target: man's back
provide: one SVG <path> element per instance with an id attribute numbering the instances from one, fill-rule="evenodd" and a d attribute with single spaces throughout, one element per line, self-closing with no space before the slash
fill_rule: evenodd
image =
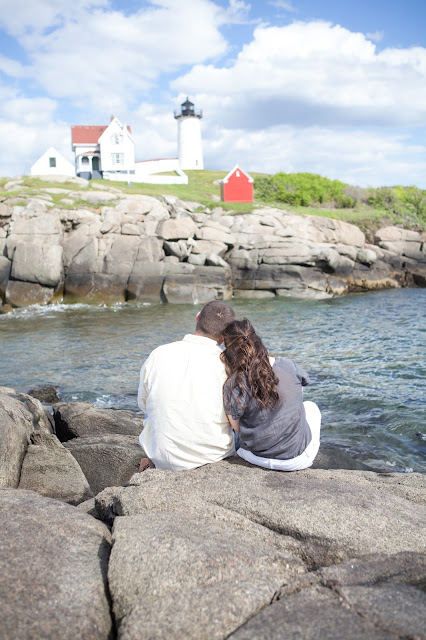
<path id="1" fill-rule="evenodd" d="M 219 357 L 221 350 L 213 339 L 198 335 L 189 334 L 181 341 L 161 346 L 153 351 L 142 368 L 138 396 L 138 404 L 147 415 L 140 438 L 140 442 L 147 455 L 159 469 L 183 470 L 193 468 L 209 462 L 216 462 L 234 453 L 234 440 L 232 431 L 223 408 L 222 390 L 226 375 L 224 366 Z"/>

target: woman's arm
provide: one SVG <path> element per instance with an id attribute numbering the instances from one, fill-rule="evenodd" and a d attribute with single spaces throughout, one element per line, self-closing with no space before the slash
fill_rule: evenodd
<path id="1" fill-rule="evenodd" d="M 226 413 L 229 422 L 235 432 L 238 433 L 240 432 L 240 421 L 239 419 L 235 420 L 231 415 L 227 414 Z"/>

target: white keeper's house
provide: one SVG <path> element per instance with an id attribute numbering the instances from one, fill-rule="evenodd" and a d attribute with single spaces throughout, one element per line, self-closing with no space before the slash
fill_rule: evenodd
<path id="1" fill-rule="evenodd" d="M 109 125 L 75 125 L 71 127 L 71 145 L 75 158 L 75 168 L 62 156 L 60 157 L 68 164 L 67 171 L 61 171 L 65 166 L 62 161 L 56 168 L 51 165 L 49 171 L 44 171 L 50 149 L 31 167 L 31 175 L 53 173 L 79 176 L 88 179 L 94 178 L 130 182 L 144 182 L 162 184 L 186 184 L 189 180 L 183 170 L 203 169 L 203 160 L 200 123 L 202 112 L 196 109 L 193 103 L 188 99 L 173 113 L 178 125 L 178 157 L 139 161 L 135 161 L 135 141 L 132 135 L 130 126 L 121 123 L 119 119 L 112 116 Z M 165 172 L 174 172 L 174 175 L 157 175 Z"/>
<path id="2" fill-rule="evenodd" d="M 72 149 L 75 155 L 75 169 L 76 175 L 87 179 L 96 178 L 102 178 L 104 173 L 110 173 L 121 176 L 122 180 L 135 173 L 134 140 L 131 134 L 130 127 L 121 123 L 116 117 L 112 117 L 109 126 L 88 126 L 76 125 L 71 127 L 71 137 Z"/>

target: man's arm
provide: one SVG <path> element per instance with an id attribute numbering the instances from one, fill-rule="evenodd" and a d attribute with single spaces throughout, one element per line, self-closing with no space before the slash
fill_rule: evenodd
<path id="1" fill-rule="evenodd" d="M 148 394 L 147 385 L 147 377 L 148 373 L 147 370 L 147 366 L 149 361 L 149 357 L 143 365 L 140 372 L 140 378 L 138 392 L 138 405 L 141 410 L 146 414 L 146 402 Z"/>

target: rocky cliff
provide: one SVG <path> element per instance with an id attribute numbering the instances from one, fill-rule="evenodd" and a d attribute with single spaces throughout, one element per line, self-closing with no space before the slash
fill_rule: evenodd
<path id="1" fill-rule="evenodd" d="M 314 468 L 290 474 L 253 467 L 237 457 L 186 472 L 150 471 L 134 474 L 142 453 L 137 443 L 141 417 L 126 411 L 100 410 L 84 403 L 59 403 L 54 406 L 54 423 L 36 399 L 3 387 L 0 392 L 0 637 L 8 640 L 59 639 L 132 640 L 181 638 L 199 640 L 281 638 L 368 640 L 425 640 L 425 477 L 419 474 L 377 473 L 360 469 L 347 455 L 321 449 Z"/>
<path id="2" fill-rule="evenodd" d="M 279 209 L 265 208 L 243 215 L 229 215 L 220 207 L 209 209 L 193 202 L 183 202 L 176 197 L 166 196 L 159 199 L 143 195 L 126 195 L 116 188 L 93 190 L 81 182 L 81 189 L 72 191 L 58 187 L 40 188 L 38 196 L 7 197 L 0 204 L 0 296 L 6 306 L 19 307 L 37 303 L 46 304 L 53 301 L 101 303 L 136 302 L 203 303 L 216 298 L 271 298 L 277 296 L 291 296 L 305 298 L 326 298 L 354 291 L 406 286 L 424 286 L 426 281 L 426 234 L 394 227 L 383 228 L 377 232 L 373 244 L 368 244 L 359 227 L 341 221 L 317 216 L 299 216 Z"/>

